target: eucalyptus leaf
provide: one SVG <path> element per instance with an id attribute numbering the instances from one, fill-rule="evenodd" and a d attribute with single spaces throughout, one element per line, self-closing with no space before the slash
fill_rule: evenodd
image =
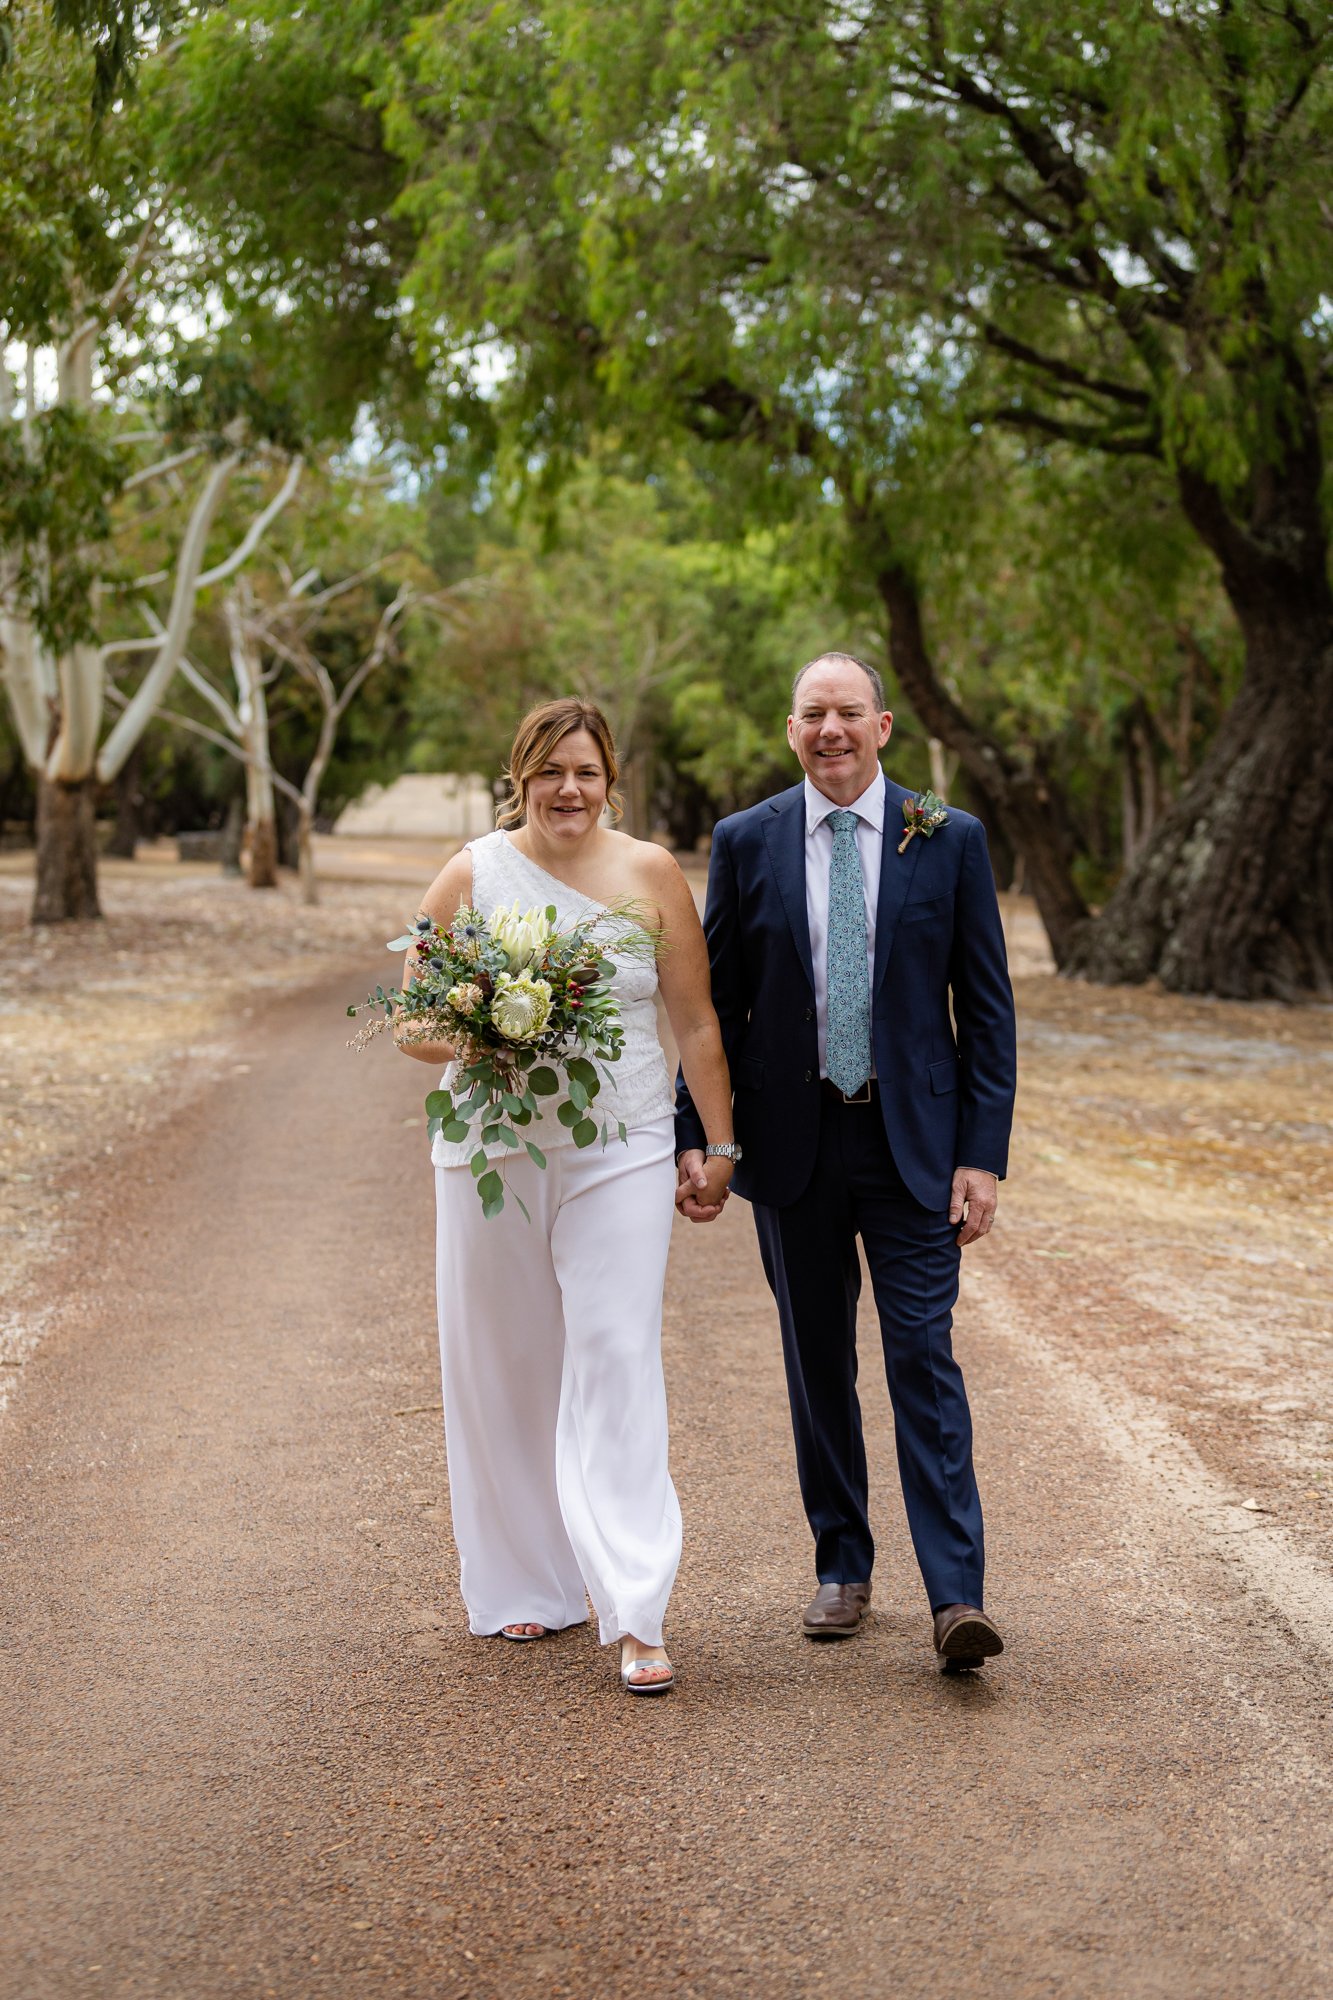
<path id="1" fill-rule="evenodd" d="M 586 1117 L 581 1119 L 572 1127 L 572 1135 L 575 1145 L 582 1149 L 594 1143 L 598 1135 L 598 1129 L 594 1121 Z"/>
<path id="2" fill-rule="evenodd" d="M 454 1107 L 451 1094 L 444 1090 L 438 1089 L 429 1093 L 425 1100 L 425 1109 L 429 1117 L 447 1119 L 452 1115 Z"/>
<path id="3" fill-rule="evenodd" d="M 503 1200 L 503 1183 L 500 1173 L 492 1168 L 478 1179 L 477 1191 L 483 1202 L 488 1204 L 498 1197 Z"/>
<path id="4" fill-rule="evenodd" d="M 548 1096 L 556 1094 L 559 1089 L 559 1077 L 553 1068 L 544 1065 L 533 1068 L 527 1077 L 528 1089 L 538 1096 Z"/>
<path id="5" fill-rule="evenodd" d="M 579 1109 L 570 1101 L 563 1101 L 557 1109 L 557 1120 L 564 1126 L 571 1129 L 579 1122 L 582 1115 Z"/>
<path id="6" fill-rule="evenodd" d="M 448 1143 L 463 1143 L 470 1134 L 470 1125 L 457 1117 L 440 1123 L 443 1136 Z"/>
<path id="7" fill-rule="evenodd" d="M 529 1140 L 524 1142 L 527 1153 L 536 1165 L 541 1169 L 545 1169 L 547 1165 L 546 1155 L 535 1143 Z"/>

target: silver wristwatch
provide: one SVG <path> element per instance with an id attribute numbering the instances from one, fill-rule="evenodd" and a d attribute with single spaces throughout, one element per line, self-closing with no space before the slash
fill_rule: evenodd
<path id="1" fill-rule="evenodd" d="M 719 1157 L 729 1159 L 736 1163 L 740 1162 L 743 1156 L 741 1146 L 733 1141 L 722 1144 L 707 1144 L 704 1149 L 706 1157 Z"/>

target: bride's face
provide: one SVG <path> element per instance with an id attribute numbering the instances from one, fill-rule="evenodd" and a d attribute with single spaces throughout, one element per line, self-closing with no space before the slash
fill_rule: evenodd
<path id="1" fill-rule="evenodd" d="M 599 745 L 590 732 L 580 729 L 569 733 L 558 742 L 541 771 L 529 780 L 526 798 L 527 823 L 545 837 L 570 842 L 589 832 L 597 823 L 607 799 L 608 781 Z"/>

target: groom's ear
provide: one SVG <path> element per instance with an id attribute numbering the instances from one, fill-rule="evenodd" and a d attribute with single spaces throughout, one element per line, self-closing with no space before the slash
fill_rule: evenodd
<path id="1" fill-rule="evenodd" d="M 893 717 L 891 712 L 884 712 L 880 719 L 880 733 L 878 741 L 880 748 L 884 747 L 889 741 L 892 731 Z"/>
<path id="2" fill-rule="evenodd" d="M 794 715 L 789 715 L 786 722 L 786 736 L 789 747 L 795 752 L 796 748 L 794 734 Z"/>

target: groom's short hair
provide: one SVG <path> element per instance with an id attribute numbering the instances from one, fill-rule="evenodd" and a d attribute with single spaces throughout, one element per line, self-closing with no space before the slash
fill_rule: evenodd
<path id="1" fill-rule="evenodd" d="M 801 666 L 794 675 L 791 694 L 791 713 L 795 713 L 798 692 L 800 684 L 806 673 L 815 667 L 824 664 L 849 664 L 861 670 L 869 680 L 877 714 L 884 714 L 886 707 L 885 694 L 882 679 L 876 668 L 858 657 L 842 651 L 835 650 L 822 653 Z"/>

